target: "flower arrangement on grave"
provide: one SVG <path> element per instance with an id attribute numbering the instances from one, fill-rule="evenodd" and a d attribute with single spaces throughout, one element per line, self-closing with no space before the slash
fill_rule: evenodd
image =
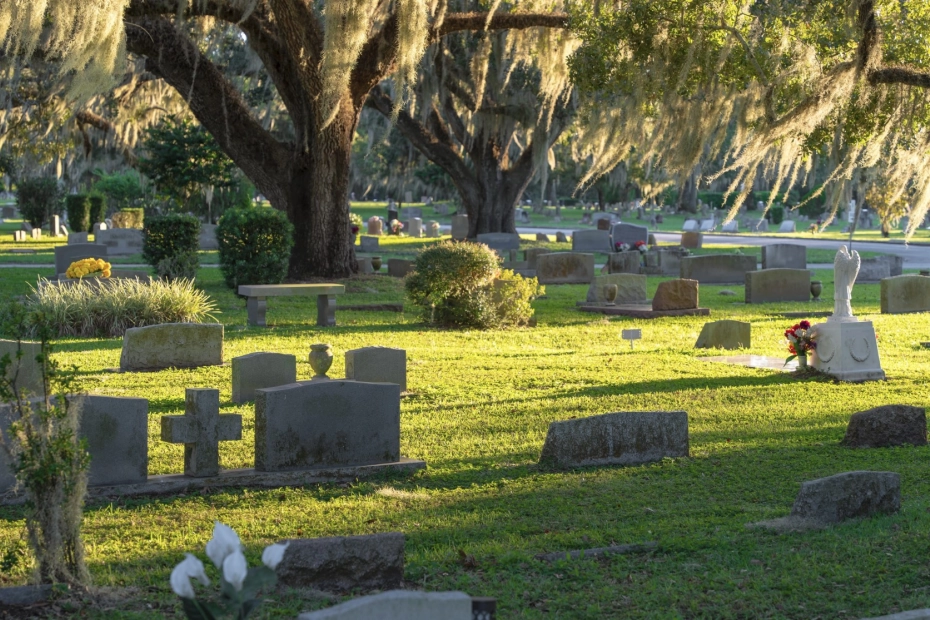
<path id="1" fill-rule="evenodd" d="M 392 233 L 396 235 L 400 235 L 404 227 L 403 223 L 396 219 L 392 219 L 389 223 L 389 228 Z"/>
<path id="2" fill-rule="evenodd" d="M 625 252 L 630 250 L 631 248 L 629 244 L 621 242 L 616 242 L 614 245 L 616 252 Z"/>
<path id="3" fill-rule="evenodd" d="M 99 277 L 108 278 L 111 276 L 111 264 L 99 258 L 86 258 L 72 263 L 68 268 L 65 275 L 69 278 Z"/>
<path id="4" fill-rule="evenodd" d="M 635 249 L 639 251 L 641 254 L 645 254 L 648 250 L 647 243 L 641 240 L 635 243 Z"/>
<path id="5" fill-rule="evenodd" d="M 789 328 L 785 332 L 785 336 L 788 344 L 788 348 L 790 355 L 786 360 L 786 364 L 797 357 L 799 363 L 799 367 L 803 368 L 807 366 L 807 355 L 816 349 L 816 345 L 815 336 L 812 331 L 810 321 L 803 320 L 799 323 Z"/>
<path id="6" fill-rule="evenodd" d="M 355 213 L 350 213 L 349 215 L 351 233 L 356 236 L 359 232 L 363 223 L 361 216 Z"/>
<path id="7" fill-rule="evenodd" d="M 282 560 L 289 543 L 270 545 L 264 549 L 261 560 L 264 566 L 249 568 L 238 536 L 231 527 L 216 521 L 212 539 L 206 545 L 206 554 L 220 572 L 220 596 L 212 600 L 198 599 L 190 579 L 195 579 L 205 586 L 209 586 L 211 582 L 200 559 L 187 552 L 185 559 L 174 568 L 170 576 L 171 589 L 181 598 L 183 608 L 187 618 L 200 620 L 229 616 L 239 619 L 247 618 L 262 602 L 256 596 L 261 588 L 274 586 L 277 580 L 275 569 Z"/>

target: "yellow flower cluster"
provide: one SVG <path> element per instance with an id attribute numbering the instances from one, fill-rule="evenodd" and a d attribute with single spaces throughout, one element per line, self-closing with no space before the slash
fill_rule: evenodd
<path id="1" fill-rule="evenodd" d="M 67 278 L 81 278 L 91 276 L 109 278 L 111 275 L 111 264 L 101 259 L 91 258 L 87 258 L 72 263 L 66 271 Z"/>

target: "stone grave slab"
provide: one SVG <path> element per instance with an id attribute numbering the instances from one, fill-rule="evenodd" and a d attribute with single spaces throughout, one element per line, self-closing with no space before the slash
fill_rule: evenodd
<path id="1" fill-rule="evenodd" d="M 67 245 L 88 244 L 88 232 L 71 232 L 68 236 Z"/>
<path id="2" fill-rule="evenodd" d="M 391 383 L 399 385 L 402 393 L 407 391 L 406 365 L 406 351 L 402 349 L 377 346 L 373 346 L 345 351 L 345 379 L 350 380 L 375 383 Z"/>
<path id="3" fill-rule="evenodd" d="M 762 270 L 779 268 L 807 270 L 807 250 L 806 246 L 795 244 L 773 244 L 762 246 Z"/>
<path id="4" fill-rule="evenodd" d="M 24 390 L 27 394 L 37 396 L 44 396 L 44 386 L 41 365 L 35 360 L 41 353 L 41 344 L 37 342 L 23 341 L 20 345 L 16 341 L 0 339 L 0 358 L 9 353 L 11 365 L 7 370 L 7 378 L 11 378 L 14 373 L 18 373 L 17 378 L 17 390 Z M 23 354 L 19 361 L 16 360 L 17 351 L 21 346 Z"/>
<path id="5" fill-rule="evenodd" d="M 718 254 L 720 255 L 690 256 L 682 257 L 681 261 L 680 278 L 685 279 L 695 280 L 703 284 L 745 284 L 745 273 L 756 270 L 756 258 L 752 256 L 733 254 Z"/>
<path id="6" fill-rule="evenodd" d="M 565 243 L 569 241 L 568 237 L 566 236 L 564 232 L 560 231 L 559 230 L 556 234 L 556 242 L 563 243 Z"/>
<path id="7" fill-rule="evenodd" d="M 739 233 L 739 225 L 738 221 L 734 220 L 724 224 L 721 229 L 721 232 L 728 233 Z"/>
<path id="8" fill-rule="evenodd" d="M 97 244 L 101 244 L 107 247 L 108 255 L 114 256 L 121 255 L 141 254 L 143 247 L 143 231 L 136 229 L 122 228 L 120 229 L 112 229 L 102 230 L 95 234 L 95 240 Z"/>
<path id="9" fill-rule="evenodd" d="M 428 592 L 405 590 L 395 590 L 354 599 L 323 610 L 301 614 L 297 620 L 363 620 L 375 618 L 382 620 L 471 620 L 480 616 L 472 616 L 472 598 L 463 592 Z"/>
<path id="10" fill-rule="evenodd" d="M 389 259 L 387 262 L 388 274 L 393 277 L 403 278 L 414 270 L 414 261 L 399 259 Z"/>
<path id="11" fill-rule="evenodd" d="M 856 278 L 856 282 L 878 282 L 884 279 L 892 277 L 890 262 L 883 260 L 880 256 L 875 258 L 861 259 L 860 268 Z"/>
<path id="12" fill-rule="evenodd" d="M 632 248 L 638 242 L 648 243 L 649 237 L 648 227 L 624 223 L 616 223 L 611 228 L 610 235 L 614 248 L 617 243 L 626 243 Z"/>
<path id="13" fill-rule="evenodd" d="M 232 358 L 232 401 L 236 404 L 255 400 L 255 390 L 284 385 L 296 383 L 296 356 L 288 354 L 263 352 L 257 352 Z"/>
<path id="14" fill-rule="evenodd" d="M 91 458 L 88 481 L 93 486 L 142 483 L 146 481 L 148 472 L 148 400 L 141 398 L 114 397 L 94 395 L 84 395 L 75 399 L 75 404 L 80 410 L 80 434 L 87 442 L 87 448 Z"/>
<path id="15" fill-rule="evenodd" d="M 440 226 L 439 222 L 435 221 L 431 221 L 427 223 L 426 232 L 426 238 L 437 238 L 441 237 L 441 233 Z"/>
<path id="16" fill-rule="evenodd" d="M 701 357 L 697 360 L 715 363 L 721 363 L 744 366 L 750 368 L 790 372 L 797 370 L 798 366 L 796 359 L 786 364 L 784 358 L 768 356 L 754 355 L 736 355 L 732 356 L 723 356 Z"/>
<path id="17" fill-rule="evenodd" d="M 124 335 L 120 366 L 121 371 L 158 370 L 168 368 L 190 368 L 223 364 L 223 324 L 170 323 L 157 325 L 127 329 Z"/>
<path id="18" fill-rule="evenodd" d="M 536 269 L 537 261 L 538 256 L 545 254 L 553 253 L 553 251 L 545 248 L 528 248 L 524 250 L 524 260 L 526 261 L 528 269 Z"/>
<path id="19" fill-rule="evenodd" d="M 454 215 L 451 219 L 451 235 L 454 240 L 465 240 L 468 236 L 469 228 L 468 215 Z"/>
<path id="20" fill-rule="evenodd" d="M 572 251 L 579 253 L 611 253 L 613 250 L 611 243 L 609 231 L 603 230 L 577 230 L 572 232 Z"/>
<path id="21" fill-rule="evenodd" d="M 891 277 L 882 279 L 880 283 L 881 297 L 881 313 L 886 314 L 892 314 L 926 312 L 930 312 L 930 277 L 910 274 Z"/>
<path id="22" fill-rule="evenodd" d="M 900 476 L 893 472 L 863 471 L 852 471 L 838 474 L 820 479 L 804 482 L 791 510 L 791 516 L 797 518 L 811 520 L 826 524 L 838 523 L 851 518 L 866 517 L 878 514 L 892 514 L 898 512 L 901 503 L 900 484 Z"/>
<path id="23" fill-rule="evenodd" d="M 387 383 L 367 383 L 344 380 L 315 380 L 257 390 L 255 410 L 255 467 L 257 471 L 275 471 L 296 470 L 338 465 L 361 465 L 397 462 L 400 458 L 399 435 L 400 385 Z"/>
<path id="24" fill-rule="evenodd" d="M 745 300 L 747 304 L 796 301 L 805 302 L 810 301 L 811 272 L 806 269 L 779 269 L 765 269 L 757 271 L 750 271 L 745 273 Z"/>
<path id="25" fill-rule="evenodd" d="M 716 225 L 716 221 L 713 218 L 709 219 L 704 219 L 700 221 L 700 225 L 699 232 L 708 232 L 713 231 Z"/>
<path id="26" fill-rule="evenodd" d="M 242 440 L 242 416 L 234 414 L 219 414 L 219 391 L 215 389 L 201 389 L 187 388 L 185 395 L 185 414 L 180 416 L 173 415 L 161 417 L 161 437 L 163 441 L 184 444 L 184 475 L 194 477 L 209 477 L 218 475 L 219 469 L 218 443 L 222 441 Z"/>
<path id="27" fill-rule="evenodd" d="M 704 324 L 694 348 L 702 348 L 706 349 L 719 348 L 731 350 L 736 349 L 748 349 L 751 345 L 751 323 L 732 320 L 721 320 Z"/>
<path id="28" fill-rule="evenodd" d="M 418 217 L 411 217 L 408 221 L 406 228 L 407 236 L 414 238 L 419 238 L 423 237 L 423 227 L 422 218 Z"/>
<path id="29" fill-rule="evenodd" d="M 418 207 L 402 207 L 400 211 L 400 215 L 402 219 L 418 218 L 422 219 L 423 215 L 422 208 Z M 412 201 L 411 199 L 406 202 Z"/>
<path id="30" fill-rule="evenodd" d="M 504 233 L 485 233 L 477 235 L 477 241 L 486 245 L 500 255 L 504 255 L 511 250 L 518 250 L 520 247 L 520 237 L 518 234 Z"/>
<path id="31" fill-rule="evenodd" d="M 346 592 L 352 590 L 384 590 L 401 587 L 403 581 L 405 548 L 405 535 L 400 532 L 388 532 L 370 535 L 329 537 L 312 539 L 293 539 L 280 542 L 289 544 L 276 570 L 279 582 L 287 587 L 308 588 L 329 592 Z"/>
<path id="32" fill-rule="evenodd" d="M 599 304 L 607 301 L 603 290 L 607 285 L 615 284 L 618 288 L 615 304 L 647 304 L 647 279 L 645 275 L 622 273 L 616 273 L 607 275 L 596 276 L 587 291 L 586 302 Z"/>
<path id="33" fill-rule="evenodd" d="M 685 232 L 699 232 L 700 228 L 700 225 L 698 221 L 693 219 L 688 219 L 683 223 L 682 230 Z"/>
<path id="34" fill-rule="evenodd" d="M 793 220 L 784 220 L 780 225 L 778 232 L 783 233 L 792 233 L 796 232 L 796 222 Z"/>
<path id="35" fill-rule="evenodd" d="M 360 246 L 359 251 L 363 253 L 375 253 L 379 251 L 379 236 L 363 235 L 360 238 Z"/>
<path id="36" fill-rule="evenodd" d="M 597 304 L 587 304 L 578 306 L 577 309 L 583 312 L 594 313 L 611 316 L 622 316 L 636 318 L 650 319 L 668 317 L 691 316 L 710 316 L 710 308 L 700 308 L 669 310 L 654 310 L 650 304 L 645 304 L 620 304 L 613 306 L 609 306 Z"/>
<path id="37" fill-rule="evenodd" d="M 383 235 L 383 220 L 377 216 L 373 216 L 367 220 L 367 235 L 377 237 Z M 362 239 L 365 239 L 363 235 Z"/>
<path id="38" fill-rule="evenodd" d="M 639 274 L 641 271 L 641 262 L 644 256 L 637 250 L 632 251 L 610 253 L 607 258 L 607 272 L 611 274 L 619 273 L 634 274 Z"/>
<path id="39" fill-rule="evenodd" d="M 696 280 L 679 279 L 659 283 L 652 302 L 652 309 L 658 311 L 681 310 L 697 309 L 699 305 L 699 284 Z"/>
<path id="40" fill-rule="evenodd" d="M 872 448 L 910 445 L 915 446 L 927 446 L 927 426 L 925 408 L 903 405 L 886 405 L 852 414 L 842 444 L 853 448 Z"/>
<path id="41" fill-rule="evenodd" d="M 54 249 L 56 274 L 61 275 L 65 274 L 68 268 L 73 262 L 87 258 L 97 258 L 108 259 L 108 247 L 102 244 L 94 244 L 73 244 L 56 246 Z"/>
<path id="42" fill-rule="evenodd" d="M 588 284 L 594 279 L 594 255 L 588 253 L 561 252 L 538 255 L 536 261 L 537 278 L 540 284 Z"/>
<path id="43" fill-rule="evenodd" d="M 535 236 L 536 241 L 550 242 L 550 239 L 548 235 L 544 233 L 536 233 L 536 238 Z"/>
<path id="44" fill-rule="evenodd" d="M 213 224 L 204 224 L 202 223 L 200 228 L 199 239 L 199 250 L 216 250 L 219 246 L 216 234 L 217 225 Z"/>
<path id="45" fill-rule="evenodd" d="M 547 435 L 540 458 L 540 463 L 550 463 L 564 467 L 573 467 L 599 465 L 635 465 L 658 461 L 664 458 L 685 457 L 689 455 L 688 420 L 685 411 L 652 411 L 648 412 L 621 412 L 550 423 Z"/>
<path id="46" fill-rule="evenodd" d="M 688 249 L 698 249 L 702 248 L 703 242 L 703 233 L 699 232 L 682 232 L 680 243 L 681 247 Z"/>
<path id="47" fill-rule="evenodd" d="M 359 274 L 370 274 L 374 273 L 372 263 L 370 257 L 366 257 L 357 256 L 356 261 Z"/>

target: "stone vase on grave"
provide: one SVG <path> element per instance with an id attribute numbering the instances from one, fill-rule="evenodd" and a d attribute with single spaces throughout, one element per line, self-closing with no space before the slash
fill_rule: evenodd
<path id="1" fill-rule="evenodd" d="M 810 289 L 812 297 L 812 301 L 817 302 L 821 301 L 819 298 L 822 292 L 822 282 L 815 280 L 811 282 Z"/>
<path id="2" fill-rule="evenodd" d="M 309 356 L 309 362 L 315 374 L 311 379 L 328 379 L 326 374 L 333 362 L 333 354 L 331 345 L 327 344 L 312 344 Z"/>
<path id="3" fill-rule="evenodd" d="M 371 265 L 374 272 L 379 272 L 381 268 L 382 264 L 382 258 L 379 256 L 375 256 L 371 258 Z"/>
<path id="4" fill-rule="evenodd" d="M 801 370 L 808 368 L 808 356 L 805 354 L 798 354 L 797 357 L 798 365 L 798 369 Z"/>
<path id="5" fill-rule="evenodd" d="M 606 300 L 606 305 L 613 306 L 617 297 L 619 288 L 617 284 L 609 284 L 604 287 L 604 296 Z"/>

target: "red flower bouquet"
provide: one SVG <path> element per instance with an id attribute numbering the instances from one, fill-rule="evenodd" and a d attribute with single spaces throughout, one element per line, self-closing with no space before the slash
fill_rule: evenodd
<path id="1" fill-rule="evenodd" d="M 806 366 L 806 359 L 808 354 L 816 349 L 816 344 L 815 337 L 811 329 L 811 323 L 805 320 L 785 330 L 785 336 L 788 344 L 788 348 L 790 355 L 786 360 L 786 364 L 795 358 L 799 358 L 799 366 L 803 367 Z"/>

